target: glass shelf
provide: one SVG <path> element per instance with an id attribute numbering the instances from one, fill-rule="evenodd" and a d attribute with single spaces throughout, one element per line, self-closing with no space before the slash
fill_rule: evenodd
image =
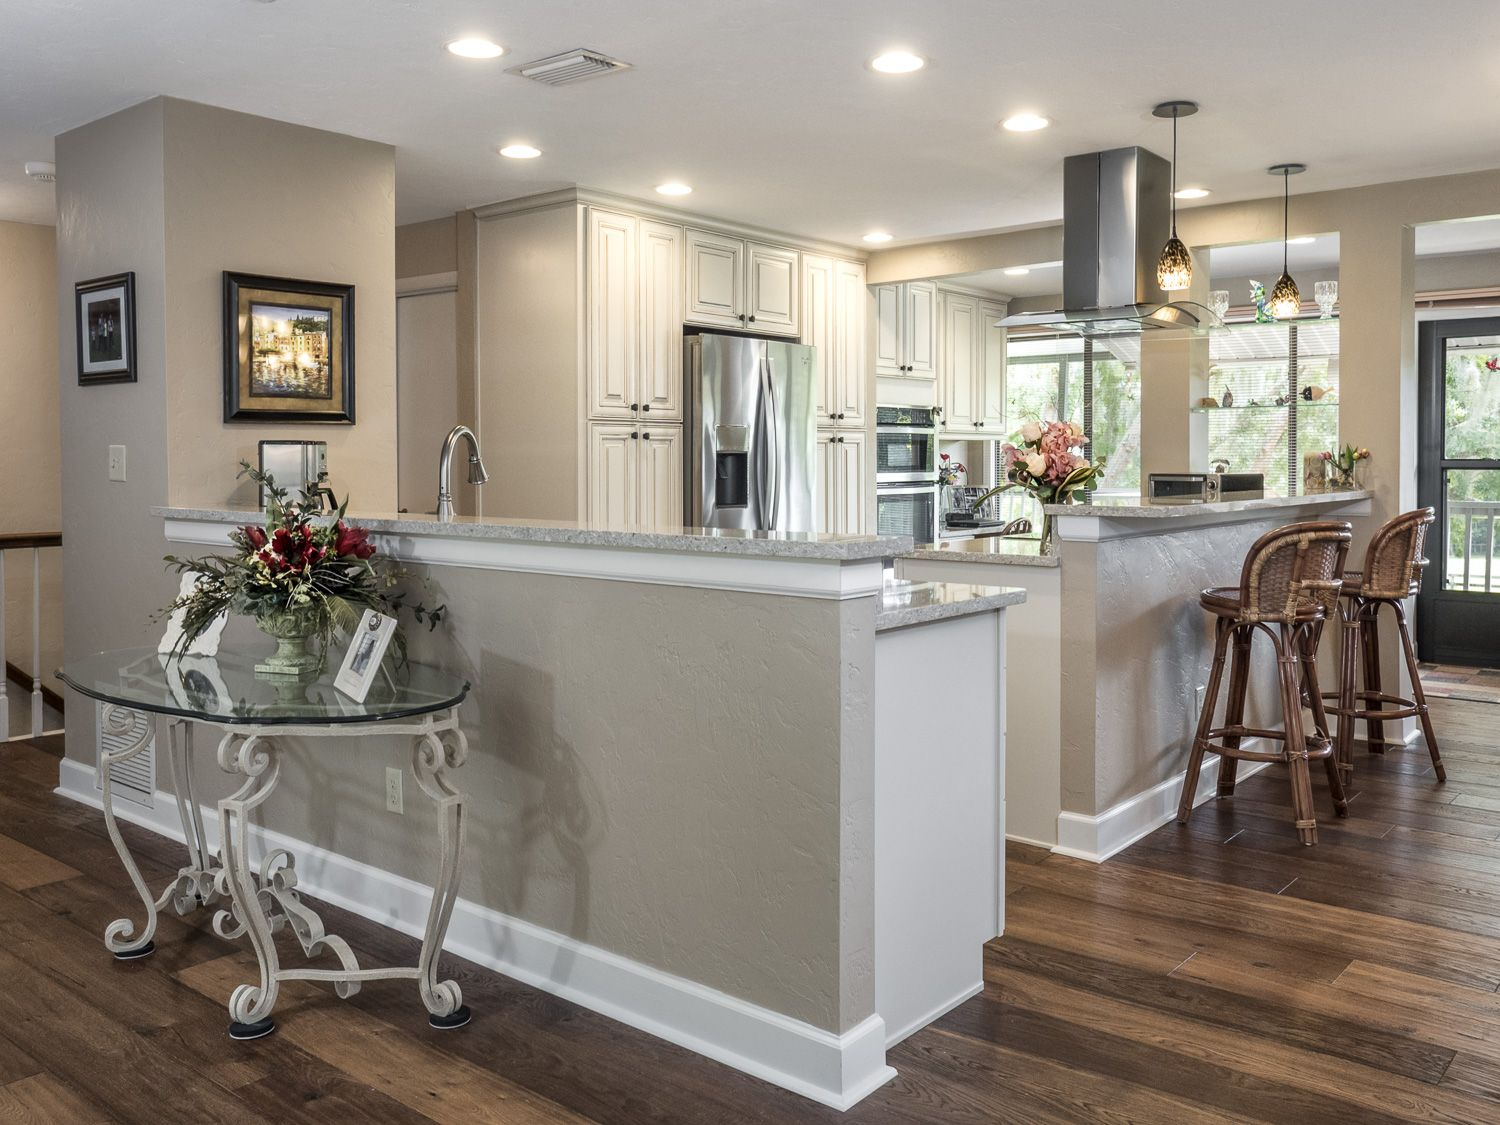
<path id="1" fill-rule="evenodd" d="M 1191 413 L 1203 413 L 1207 414 L 1225 412 L 1259 410 L 1266 410 L 1285 411 L 1290 404 L 1277 405 L 1273 404 L 1252 404 L 1214 407 L 1194 406 L 1189 408 Z M 1316 401 L 1299 400 L 1296 404 L 1297 409 L 1338 407 L 1339 403 L 1320 400 Z"/>

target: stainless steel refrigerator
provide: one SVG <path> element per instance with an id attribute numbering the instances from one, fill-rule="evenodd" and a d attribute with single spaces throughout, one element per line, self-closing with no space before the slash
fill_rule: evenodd
<path id="1" fill-rule="evenodd" d="M 806 532 L 815 531 L 814 491 L 816 484 L 816 348 L 769 340 L 702 334 L 686 340 L 685 525 L 701 527 Z"/>

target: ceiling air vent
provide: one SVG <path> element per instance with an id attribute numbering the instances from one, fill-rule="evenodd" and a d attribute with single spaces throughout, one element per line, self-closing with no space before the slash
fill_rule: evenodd
<path id="1" fill-rule="evenodd" d="M 508 72 L 555 87 L 570 84 L 630 68 L 629 64 L 594 51 L 580 48 L 510 68 Z"/>

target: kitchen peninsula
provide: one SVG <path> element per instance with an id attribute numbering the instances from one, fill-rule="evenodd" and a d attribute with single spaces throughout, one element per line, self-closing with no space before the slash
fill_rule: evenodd
<path id="1" fill-rule="evenodd" d="M 909 538 L 691 530 L 626 532 L 561 523 L 460 517 L 449 522 L 404 515 L 352 517 L 449 608 L 442 631 L 410 630 L 412 659 L 449 668 L 474 684 L 461 720 L 469 737 L 467 859 L 448 949 L 831 1105 L 848 1106 L 891 1077 L 885 1048 L 982 989 L 982 945 L 1003 927 L 1004 619 L 1026 595 L 1015 589 L 886 580 L 881 560 L 912 549 Z M 432 858 L 411 849 L 412 829 L 363 797 L 399 747 L 372 738 L 355 753 L 288 752 L 282 804 L 264 808 L 268 833 L 299 841 L 299 873 L 308 892 L 412 931 Z M 174 552 L 217 547 L 255 512 L 158 507 Z M 966 700 L 964 708 L 932 707 L 939 696 Z"/>
<path id="2" fill-rule="evenodd" d="M 1237 584 L 1245 552 L 1259 536 L 1278 525 L 1310 519 L 1345 519 L 1369 514 L 1371 491 L 1356 491 L 1184 505 L 1147 503 L 1133 497 L 1096 498 L 1092 503 L 1045 507 L 1057 520 L 1059 552 L 1053 557 L 1038 556 L 1034 541 L 981 540 L 909 551 L 896 560 L 896 574 L 909 579 L 995 583 L 1025 588 L 1028 600 L 1011 612 L 1009 627 L 1008 695 L 1028 704 L 1009 713 L 1007 776 L 1009 836 L 1094 862 L 1106 859 L 1173 816 L 1213 647 L 1211 629 L 1197 603 L 1202 588 Z M 1251 685 L 1249 720 L 1261 726 L 1258 704 L 1274 714 L 1275 690 L 1266 667 L 1256 666 Z M 1210 758 L 1198 790 L 1201 801 L 1213 794 L 1217 760 Z"/>

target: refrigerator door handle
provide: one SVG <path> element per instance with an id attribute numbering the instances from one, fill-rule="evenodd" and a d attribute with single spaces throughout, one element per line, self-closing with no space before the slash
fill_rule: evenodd
<path id="1" fill-rule="evenodd" d="M 779 429 L 779 417 L 769 356 L 761 360 L 761 377 L 762 393 L 765 404 L 766 432 L 770 441 L 763 464 L 764 495 L 768 495 L 770 506 L 769 519 L 762 520 L 767 530 L 776 530 L 780 521 L 780 493 L 781 487 L 779 461 L 781 444 Z"/>

